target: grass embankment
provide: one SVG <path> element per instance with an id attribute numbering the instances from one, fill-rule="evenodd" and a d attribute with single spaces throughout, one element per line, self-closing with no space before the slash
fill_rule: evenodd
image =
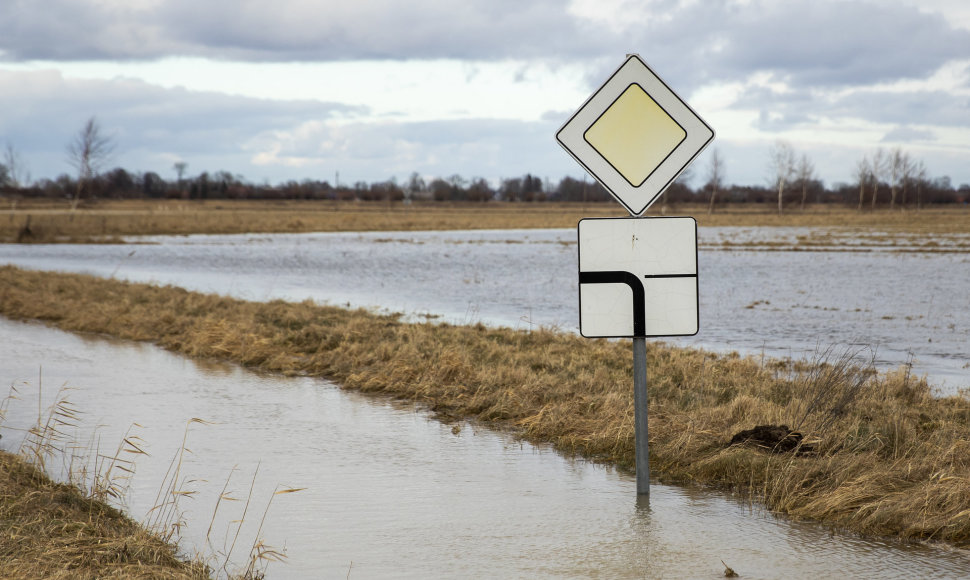
<path id="1" fill-rule="evenodd" d="M 182 580 L 210 578 L 206 567 L 200 563 L 187 563 L 178 558 L 175 548 L 149 532 L 117 510 L 102 502 L 84 497 L 76 487 L 52 482 L 47 476 L 18 457 L 0 451 L 0 578 L 32 579 L 159 578 Z"/>
<path id="2" fill-rule="evenodd" d="M 417 203 L 407 206 L 400 203 L 308 201 L 165 201 L 151 200 L 89 201 L 77 211 L 71 211 L 66 203 L 42 200 L 0 203 L 0 242 L 27 242 L 31 243 L 108 241 L 130 235 L 368 231 L 398 231 L 533 228 L 572 228 L 584 217 L 624 217 L 628 214 L 617 203 Z M 695 215 L 702 226 L 781 226 L 836 227 L 919 235 L 965 233 L 970 210 L 958 207 L 899 211 L 884 210 L 860 212 L 839 206 L 826 205 L 810 206 L 804 211 L 793 210 L 780 216 L 765 204 L 736 204 L 708 216 L 706 205 L 669 206 L 666 215 Z M 649 215 L 659 215 L 662 209 L 658 203 L 651 208 Z"/>
<path id="3" fill-rule="evenodd" d="M 39 319 L 67 330 L 103 333 L 134 340 L 150 341 L 191 356 L 220 358 L 271 371 L 329 377 L 347 388 L 391 395 L 423 403 L 443 418 L 469 418 L 500 428 L 511 429 L 533 441 L 550 443 L 560 450 L 631 468 L 634 457 L 631 347 L 628 341 L 587 340 L 569 333 L 401 322 L 400 318 L 304 303 L 256 303 L 159 287 L 74 275 L 33 272 L 0 267 L 0 314 L 17 319 Z M 943 540 L 961 546 L 970 545 L 970 402 L 964 397 L 934 398 L 927 383 L 901 371 L 878 376 L 837 356 L 824 365 L 793 365 L 652 344 L 648 345 L 651 467 L 665 481 L 694 482 L 733 489 L 762 501 L 772 510 L 867 534 Z M 816 443 L 814 454 L 771 454 L 745 447 L 727 447 L 732 434 L 756 424 L 788 424 Z"/>

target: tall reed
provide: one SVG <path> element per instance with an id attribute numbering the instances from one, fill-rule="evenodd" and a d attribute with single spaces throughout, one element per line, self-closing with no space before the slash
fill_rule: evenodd
<path id="1" fill-rule="evenodd" d="M 132 432 L 136 423 L 124 434 L 114 453 L 102 453 L 97 430 L 86 445 L 78 443 L 78 432 L 84 428 L 82 414 L 67 396 L 72 389 L 61 387 L 45 410 L 43 402 L 41 378 L 36 382 L 38 413 L 34 424 L 27 428 L 15 456 L 0 452 L 0 498 L 0 520 L 12 525 L 12 534 L 22 534 L 20 519 L 29 517 L 31 526 L 43 531 L 31 541 L 30 556 L 0 550 L 0 577 L 47 578 L 57 569 L 75 570 L 71 578 L 128 577 L 217 578 L 248 580 L 264 577 L 268 564 L 285 560 L 284 552 L 268 544 L 261 533 L 274 496 L 302 491 L 302 488 L 277 488 L 267 502 L 243 564 L 232 558 L 253 497 L 254 476 L 242 515 L 230 519 L 236 533 L 226 535 L 227 543 L 221 551 L 214 549 L 212 529 L 224 500 L 233 501 L 228 479 L 213 508 L 209 528 L 202 546 L 189 557 L 178 556 L 185 519 L 180 502 L 198 493 L 192 487 L 202 481 L 184 476 L 183 467 L 190 425 L 211 423 L 194 417 L 187 422 L 182 444 L 176 452 L 161 483 L 154 504 L 140 526 L 112 506 L 123 507 L 135 469 L 135 457 L 146 454 L 144 441 Z M 0 427 L 9 432 L 17 430 L 4 422 L 11 401 L 18 400 L 31 385 L 25 381 L 19 388 L 12 384 L 10 392 L 0 403 Z M 9 480 L 11 473 L 18 473 L 17 461 L 26 465 L 20 472 L 27 476 L 18 483 Z M 78 513 L 67 514 L 55 513 L 62 502 L 68 502 Z M 82 536 L 71 537 L 77 527 L 93 536 L 89 540 Z M 8 527 L 0 522 L 0 546 L 5 538 Z M 141 561 L 145 553 L 153 554 L 151 564 Z M 25 484 L 29 491 L 6 492 L 7 488 L 24 489 Z M 72 517 L 78 521 L 72 525 L 63 521 Z M 113 554 L 109 560 L 103 559 L 106 553 Z M 67 482 L 58 485 L 51 478 Z M 4 521 L 3 514 L 14 514 Z M 8 577 L 8 569 L 17 571 Z"/>

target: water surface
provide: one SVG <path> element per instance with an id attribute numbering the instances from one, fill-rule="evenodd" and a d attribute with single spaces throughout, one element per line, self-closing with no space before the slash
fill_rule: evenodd
<path id="1" fill-rule="evenodd" d="M 521 328 L 548 326 L 575 332 L 579 326 L 575 229 L 438 232 L 235 235 L 136 238 L 152 245 L 0 245 L 0 262 L 34 268 L 85 272 L 131 280 L 163 283 L 254 300 L 277 298 L 376 308 L 410 314 L 429 313 L 454 323 L 482 322 Z M 737 350 L 746 354 L 801 358 L 834 345 L 839 349 L 857 346 L 870 350 L 878 367 L 883 370 L 911 364 L 915 374 L 924 374 L 945 393 L 970 385 L 970 295 L 966 290 L 970 261 L 968 254 L 923 252 L 917 244 L 904 251 L 841 251 L 854 246 L 848 239 L 830 251 L 778 251 L 771 243 L 787 244 L 813 233 L 807 228 L 699 228 L 700 331 L 695 337 L 668 339 L 672 343 L 699 345 L 719 351 Z M 727 240 L 735 244 L 751 244 L 755 251 L 714 251 Z"/>
<path id="2" fill-rule="evenodd" d="M 0 379 L 19 388 L 20 400 L 9 401 L 2 442 L 5 449 L 16 449 L 22 429 L 36 420 L 38 386 L 46 408 L 61 387 L 82 414 L 76 437 L 82 444 L 100 437 L 102 451 L 112 451 L 132 422 L 151 456 L 140 456 L 126 504 L 138 520 L 155 505 L 157 492 L 191 417 L 212 422 L 191 426 L 183 471 L 184 489 L 199 492 L 184 502 L 183 548 L 202 551 L 217 497 L 230 474 L 229 491 L 244 501 L 258 466 L 252 504 L 233 557 L 237 565 L 244 561 L 259 521 L 276 486 L 307 488 L 297 493 L 275 496 L 260 535 L 272 546 L 285 547 L 290 561 L 269 567 L 269 578 L 515 578 L 722 578 L 723 560 L 745 578 L 955 578 L 970 575 L 968 552 L 924 545 L 903 545 L 836 534 L 819 527 L 782 520 L 720 494 L 653 483 L 649 505 L 637 504 L 635 479 L 613 469 L 566 457 L 466 423 L 442 424 L 412 406 L 343 391 L 323 380 L 259 375 L 228 365 L 192 361 L 152 346 L 59 331 L 36 324 L 0 320 Z M 212 546 L 223 553 L 234 535 L 232 520 L 242 517 L 242 501 L 223 503 L 213 523 Z"/>

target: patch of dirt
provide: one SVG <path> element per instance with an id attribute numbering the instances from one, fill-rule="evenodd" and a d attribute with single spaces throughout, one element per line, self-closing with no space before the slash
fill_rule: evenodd
<path id="1" fill-rule="evenodd" d="M 770 452 L 779 453 L 795 451 L 799 453 L 809 453 L 814 451 L 814 446 L 803 444 L 803 438 L 802 434 L 791 430 L 787 425 L 760 425 L 750 429 L 741 431 L 735 434 L 730 441 L 729 446 L 741 445 L 759 448 Z"/>

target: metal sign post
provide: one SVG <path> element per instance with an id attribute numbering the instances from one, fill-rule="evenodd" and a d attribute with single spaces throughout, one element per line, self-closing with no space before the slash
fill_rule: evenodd
<path id="1" fill-rule="evenodd" d="M 649 496 L 650 481 L 649 458 L 648 413 L 646 338 L 636 337 L 633 341 L 634 404 L 635 408 L 635 450 L 636 472 L 636 486 L 638 495 Z"/>
<path id="2" fill-rule="evenodd" d="M 585 337 L 633 337 L 636 478 L 638 496 L 649 497 L 649 457 L 646 337 L 695 335 L 699 330 L 696 222 L 691 218 L 584 219 L 578 224 L 580 332 Z M 634 53 L 580 108 L 557 132 L 556 140 L 636 218 L 642 214 L 714 138 L 714 131 Z"/>

